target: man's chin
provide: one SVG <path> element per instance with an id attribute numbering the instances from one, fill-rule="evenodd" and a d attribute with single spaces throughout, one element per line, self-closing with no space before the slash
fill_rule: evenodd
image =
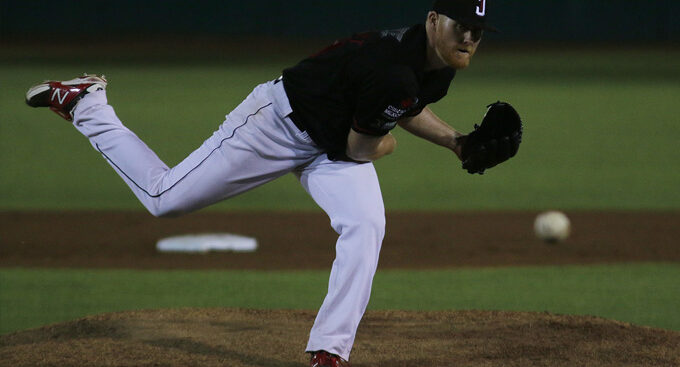
<path id="1" fill-rule="evenodd" d="M 449 64 L 449 66 L 455 69 L 460 70 L 464 69 L 468 67 L 470 63 L 470 59 L 453 59 Z"/>
<path id="2" fill-rule="evenodd" d="M 447 64 L 451 67 L 455 69 L 464 69 L 468 67 L 470 63 L 471 55 L 468 53 L 464 53 L 460 51 L 454 51 L 448 55 L 448 60 Z"/>

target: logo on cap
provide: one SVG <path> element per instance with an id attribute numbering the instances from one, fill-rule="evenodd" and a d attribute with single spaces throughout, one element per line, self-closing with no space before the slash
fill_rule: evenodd
<path id="1" fill-rule="evenodd" d="M 485 4 L 486 0 L 478 0 L 480 1 L 480 5 L 476 7 L 476 14 L 480 16 L 485 16 Z"/>

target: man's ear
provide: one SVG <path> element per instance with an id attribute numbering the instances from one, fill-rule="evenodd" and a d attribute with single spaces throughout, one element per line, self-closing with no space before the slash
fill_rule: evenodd
<path id="1" fill-rule="evenodd" d="M 436 27 L 437 24 L 439 19 L 439 15 L 437 12 L 433 11 L 429 11 L 427 17 L 427 22 Z"/>

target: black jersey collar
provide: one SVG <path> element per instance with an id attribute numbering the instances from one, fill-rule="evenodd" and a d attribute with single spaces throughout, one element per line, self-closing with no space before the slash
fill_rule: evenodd
<path id="1" fill-rule="evenodd" d="M 437 74 L 446 75 L 452 80 L 457 71 L 451 67 L 447 67 L 440 69 L 425 71 L 427 63 L 427 33 L 424 24 L 417 24 L 408 29 L 404 35 L 401 43 L 403 60 L 412 68 L 418 77 L 419 80 L 422 80 L 426 74 Z"/>

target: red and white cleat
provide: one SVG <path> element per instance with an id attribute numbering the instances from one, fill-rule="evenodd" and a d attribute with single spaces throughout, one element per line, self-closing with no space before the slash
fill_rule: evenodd
<path id="1" fill-rule="evenodd" d="M 337 355 L 329 353 L 325 351 L 318 351 L 312 353 L 310 364 L 311 367 L 351 367 L 349 363 Z"/>
<path id="2" fill-rule="evenodd" d="M 100 90 L 105 90 L 107 85 L 107 81 L 104 76 L 83 74 L 83 76 L 75 79 L 64 81 L 46 81 L 30 88 L 26 94 L 26 103 L 32 107 L 48 107 L 53 111 L 69 121 L 73 120 L 72 112 L 79 100 L 88 93 Z"/>

